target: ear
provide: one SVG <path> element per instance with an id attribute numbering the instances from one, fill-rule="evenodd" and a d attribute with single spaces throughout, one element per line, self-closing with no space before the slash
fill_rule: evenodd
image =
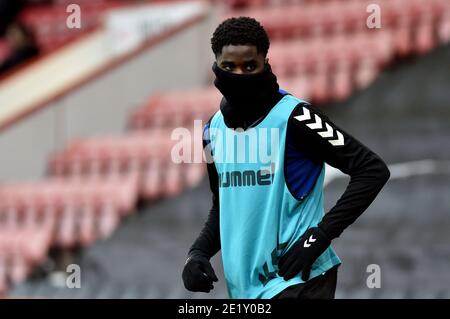
<path id="1" fill-rule="evenodd" d="M 265 59 L 265 64 L 269 64 L 269 59 L 267 56 Z"/>

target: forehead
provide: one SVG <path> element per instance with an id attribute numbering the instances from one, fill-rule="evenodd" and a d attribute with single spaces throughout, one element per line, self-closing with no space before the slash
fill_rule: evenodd
<path id="1" fill-rule="evenodd" d="M 253 45 L 227 45 L 222 48 L 222 52 L 217 58 L 218 61 L 247 61 L 259 59 L 264 59 L 263 55 L 257 51 L 257 47 Z"/>

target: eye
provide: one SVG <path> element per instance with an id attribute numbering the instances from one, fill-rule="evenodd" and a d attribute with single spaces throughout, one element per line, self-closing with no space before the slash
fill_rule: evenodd
<path id="1" fill-rule="evenodd" d="M 256 67 L 253 63 L 251 64 L 246 65 L 245 69 L 247 70 L 245 71 L 250 71 L 250 72 L 255 70 L 256 68 Z"/>
<path id="2" fill-rule="evenodd" d="M 224 67 L 223 65 L 223 69 L 227 71 L 231 71 L 232 70 L 231 66 L 227 65 L 225 65 Z"/>

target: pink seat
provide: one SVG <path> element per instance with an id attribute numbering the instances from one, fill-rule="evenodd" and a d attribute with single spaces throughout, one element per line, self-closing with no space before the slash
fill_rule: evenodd
<path id="1" fill-rule="evenodd" d="M 166 170 L 164 176 L 165 179 L 163 189 L 164 195 L 170 197 L 175 195 L 181 192 L 182 188 L 183 188 L 181 172 L 181 165 L 179 164 L 171 164 Z"/>
<path id="2" fill-rule="evenodd" d="M 415 51 L 420 54 L 424 54 L 430 51 L 435 45 L 434 41 L 433 28 L 433 18 L 430 11 L 423 13 L 420 22 L 416 27 L 415 40 Z"/>
<path id="3" fill-rule="evenodd" d="M 8 275 L 10 278 L 12 283 L 16 284 L 24 281 L 26 278 L 30 270 L 30 267 L 23 256 L 18 253 L 16 253 L 9 256 Z"/>
<path id="4" fill-rule="evenodd" d="M 360 62 L 355 72 L 355 83 L 358 89 L 363 89 L 373 82 L 375 78 L 378 73 L 378 69 L 376 63 L 377 62 L 372 59 L 368 58 L 363 58 Z"/>
<path id="5" fill-rule="evenodd" d="M 104 239 L 109 238 L 113 232 L 117 227 L 119 223 L 119 219 L 118 214 L 112 205 L 106 203 L 102 205 L 99 211 L 99 215 L 97 223 L 97 231 L 99 238 Z"/>
<path id="6" fill-rule="evenodd" d="M 200 182 L 206 174 L 205 165 L 202 163 L 193 163 L 191 164 L 187 164 L 185 168 L 184 169 L 184 176 L 185 182 L 184 182 L 187 187 L 196 187 Z"/>
<path id="7" fill-rule="evenodd" d="M 437 30 L 439 41 L 444 44 L 449 42 L 450 40 L 450 6 L 447 2 L 445 6 L 443 4 L 440 18 L 437 24 L 438 24 Z"/>
<path id="8" fill-rule="evenodd" d="M 1 62 L 9 55 L 10 51 L 10 49 L 7 43 L 4 39 L 0 39 L 0 62 Z"/>
<path id="9" fill-rule="evenodd" d="M 96 218 L 95 213 L 94 206 L 88 203 L 81 207 L 80 216 L 77 216 L 78 218 L 79 242 L 84 246 L 90 245 L 96 240 L 95 221 Z"/>
<path id="10" fill-rule="evenodd" d="M 411 22 L 408 20 L 402 20 L 399 25 L 394 32 L 394 41 L 395 49 L 398 55 L 402 57 L 409 55 L 412 51 L 413 47 L 412 46 L 411 31 L 412 33 Z"/>
<path id="11" fill-rule="evenodd" d="M 50 244 L 65 248 L 70 248 L 75 246 L 92 244 L 96 238 L 105 238 L 111 235 L 118 225 L 122 213 L 129 213 L 135 205 L 137 198 L 139 178 L 139 172 L 135 171 L 125 175 L 117 175 L 106 178 L 98 176 L 89 179 L 78 177 L 69 178 L 55 177 L 43 181 L 20 183 L 12 183 L 0 185 L 0 256 L 4 257 L 6 267 L 0 268 L 0 277 L 5 274 L 0 283 L 0 290 L 5 291 L 7 281 L 19 282 L 25 279 L 32 267 L 46 258 Z M 126 144 L 134 149 L 142 147 L 146 135 L 140 133 L 133 137 L 133 144 L 126 139 Z M 77 145 L 76 149 L 79 151 L 83 148 Z"/>
<path id="12" fill-rule="evenodd" d="M 329 87 L 329 81 L 328 71 L 325 63 L 320 63 L 317 67 L 314 74 L 312 74 L 311 83 L 311 92 L 312 100 L 317 104 L 323 103 L 329 100 L 329 96 L 330 92 Z"/>
<path id="13" fill-rule="evenodd" d="M 331 93 L 334 99 L 340 101 L 347 99 L 350 95 L 352 91 L 352 83 L 350 63 L 344 60 L 338 63 L 335 70 L 332 75 L 332 82 L 331 87 L 332 93 Z"/>
<path id="14" fill-rule="evenodd" d="M 56 245 L 66 248 L 70 248 L 76 245 L 76 222 L 77 206 L 73 205 L 67 205 L 63 210 L 58 223 L 56 231 Z"/>
<path id="15" fill-rule="evenodd" d="M 0 250 L 0 297 L 4 296 L 6 293 L 8 288 L 7 275 L 6 262 L 6 258 L 2 253 Z"/>
<path id="16" fill-rule="evenodd" d="M 196 119 L 206 120 L 217 110 L 221 97 L 215 88 L 209 88 L 205 89 L 167 92 L 154 95 L 145 106 L 136 110 L 130 115 L 129 126 L 133 129 L 137 129 L 170 127 L 170 128 L 189 125 Z M 202 114 L 199 118 L 198 114 Z"/>
<path id="17" fill-rule="evenodd" d="M 28 263 L 33 265 L 37 264 L 41 262 L 45 259 L 48 252 L 49 247 L 50 243 L 51 235 L 50 229 L 44 228 L 30 228 L 21 230 L 18 234 L 22 251 L 24 256 L 26 257 Z"/>
<path id="18" fill-rule="evenodd" d="M 311 90 L 310 81 L 309 77 L 305 74 L 301 75 L 303 76 L 299 76 L 292 78 L 279 78 L 280 88 L 285 90 L 290 93 L 304 100 L 311 100 Z"/>

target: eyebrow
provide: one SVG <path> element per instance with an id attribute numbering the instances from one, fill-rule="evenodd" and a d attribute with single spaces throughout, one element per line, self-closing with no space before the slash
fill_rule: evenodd
<path id="1" fill-rule="evenodd" d="M 257 60 L 253 58 L 250 59 L 246 61 L 244 61 L 244 64 L 251 63 L 257 63 Z M 223 64 L 236 64 L 232 61 L 224 60 L 220 63 Z"/>

